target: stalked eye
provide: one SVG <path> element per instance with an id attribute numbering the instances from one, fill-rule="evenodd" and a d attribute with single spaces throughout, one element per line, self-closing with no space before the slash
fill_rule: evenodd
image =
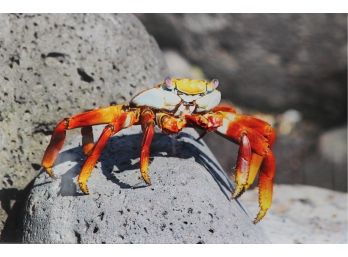
<path id="1" fill-rule="evenodd" d="M 216 89 L 218 87 L 219 83 L 220 82 L 216 79 L 213 79 L 211 82 L 213 89 Z"/>
<path id="2" fill-rule="evenodd" d="M 173 90 L 175 87 L 174 83 L 172 82 L 171 78 L 167 77 L 166 79 L 165 77 L 164 83 L 163 85 L 165 89 L 169 90 Z"/>
<path id="3" fill-rule="evenodd" d="M 210 93 L 215 90 L 218 86 L 219 85 L 219 81 L 217 79 L 213 79 L 207 86 L 207 92 Z"/>

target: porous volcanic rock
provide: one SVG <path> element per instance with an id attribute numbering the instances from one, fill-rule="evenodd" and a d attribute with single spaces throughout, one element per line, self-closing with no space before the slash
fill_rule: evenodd
<path id="1" fill-rule="evenodd" d="M 139 126 L 134 126 L 111 138 L 88 182 L 91 195 L 82 195 L 76 185 L 76 178 L 84 159 L 80 145 L 81 137 L 76 137 L 62 151 L 56 165 L 55 170 L 59 178 L 55 180 L 49 179 L 45 173 L 38 176 L 28 197 L 23 220 L 23 242 L 28 243 L 260 243 L 267 242 L 267 239 L 259 228 L 251 223 L 252 218 L 248 216 L 238 201 L 229 201 L 231 183 L 214 157 L 204 143 L 195 141 L 198 136 L 192 129 L 186 129 L 175 138 L 160 133 L 156 133 L 152 148 L 150 171 L 152 185 L 147 187 L 140 177 L 139 162 L 141 135 Z M 94 131 L 100 133 L 100 127 Z"/>
<path id="2" fill-rule="evenodd" d="M 100 106 L 106 106 L 113 102 L 119 103 L 127 101 L 136 93 L 146 87 L 151 87 L 167 74 L 163 58 L 155 40 L 150 36 L 136 17 L 124 14 L 117 15 L 105 14 L 0 14 L 0 21 L 0 199 L 2 208 L 0 208 L 0 232 L 14 201 L 21 195 L 20 191 L 32 180 L 39 170 L 41 159 L 55 124 L 64 117 Z"/>

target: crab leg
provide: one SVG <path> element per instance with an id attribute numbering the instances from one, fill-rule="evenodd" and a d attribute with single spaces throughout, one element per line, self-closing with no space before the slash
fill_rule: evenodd
<path id="1" fill-rule="evenodd" d="M 273 180 L 275 173 L 275 161 L 274 156 L 270 148 L 275 138 L 275 133 L 271 126 L 267 123 L 258 119 L 230 112 L 219 111 L 217 112 L 223 116 L 223 123 L 221 127 L 217 128 L 217 133 L 239 144 L 240 146 L 236 168 L 236 189 L 231 196 L 237 197 L 252 184 L 260 168 L 259 189 L 259 202 L 260 210 L 253 223 L 259 222 L 265 215 L 271 204 L 272 200 Z M 249 146 L 250 146 L 252 152 L 249 156 Z"/>
<path id="2" fill-rule="evenodd" d="M 253 184 L 257 174 L 258 174 L 259 171 L 264 157 L 263 157 L 257 154 L 253 153 L 251 158 L 249 174 L 247 182 L 244 187 L 244 190 L 246 190 Z"/>
<path id="3" fill-rule="evenodd" d="M 148 173 L 149 162 L 150 148 L 151 143 L 154 135 L 154 131 L 155 123 L 154 119 L 155 117 L 154 113 L 150 110 L 145 110 L 141 115 L 141 123 L 144 134 L 142 144 L 140 159 L 140 168 L 141 174 L 146 184 L 151 185 L 151 180 Z"/>
<path id="4" fill-rule="evenodd" d="M 122 129 L 131 125 L 136 121 L 134 118 L 134 113 L 130 112 L 122 112 L 118 116 L 116 121 L 111 124 L 108 124 L 104 129 L 98 140 L 91 151 L 84 164 L 81 170 L 78 178 L 78 182 L 81 190 L 84 194 L 90 194 L 87 186 L 87 182 L 95 165 L 101 154 L 101 153 L 110 137 L 118 132 Z"/>
<path id="5" fill-rule="evenodd" d="M 82 144 L 83 152 L 85 155 L 89 155 L 91 151 L 92 150 L 94 145 L 93 130 L 91 126 L 86 126 L 88 127 L 83 127 L 81 128 L 82 140 Z"/>
<path id="6" fill-rule="evenodd" d="M 215 113 L 205 113 L 207 114 L 199 115 L 201 114 L 196 114 L 186 115 L 185 118 L 191 125 L 197 126 L 206 130 L 207 132 L 216 130 L 216 129 L 222 125 L 222 115 Z"/>
<path id="7" fill-rule="evenodd" d="M 221 111 L 225 112 L 236 113 L 236 111 L 235 107 L 232 106 L 227 104 L 221 104 L 219 105 L 215 107 L 214 107 L 212 111 L 216 113 L 217 112 Z"/>
<path id="8" fill-rule="evenodd" d="M 261 169 L 259 177 L 259 205 L 260 209 L 255 219 L 254 220 L 254 225 L 258 222 L 265 216 L 267 211 L 270 207 L 272 202 L 273 188 L 273 181 L 275 173 L 275 159 L 273 154 L 270 150 L 266 155 L 262 163 Z"/>
<path id="9" fill-rule="evenodd" d="M 109 138 L 114 134 L 121 130 L 124 126 L 125 121 L 127 117 L 127 113 L 122 113 L 118 119 L 117 121 L 112 124 L 107 125 L 104 129 L 96 144 L 94 146 L 90 154 L 87 158 L 82 168 L 78 178 L 78 182 L 81 190 L 84 194 L 89 194 L 89 191 L 87 185 L 87 180 L 88 180 L 95 165 L 101 154 L 101 153 L 105 146 Z"/>
<path id="10" fill-rule="evenodd" d="M 251 153 L 251 149 L 250 142 L 248 138 L 245 134 L 242 134 L 240 142 L 240 146 L 236 165 L 236 172 L 235 170 L 236 175 L 235 179 L 236 183 L 236 187 L 233 193 L 232 194 L 232 198 L 236 198 L 241 195 L 244 191 L 245 190 L 245 186 L 248 182 L 250 166 L 252 154 Z"/>
<path id="11" fill-rule="evenodd" d="M 166 113 L 157 113 L 156 116 L 156 121 L 157 125 L 161 128 L 162 131 L 169 134 L 173 133 L 177 133 L 181 131 L 186 125 L 187 124 L 185 119 L 181 118 L 177 118 Z"/>
<path id="12" fill-rule="evenodd" d="M 68 130 L 80 127 L 89 127 L 93 125 L 106 124 L 112 123 L 120 114 L 124 112 L 122 109 L 124 105 L 116 105 L 89 111 L 75 115 L 69 118 L 64 119 L 58 123 L 53 133 L 49 144 L 44 154 L 42 161 L 42 166 L 51 177 L 54 176 L 52 168 L 57 157 L 59 152 L 63 146 L 66 135 L 66 130 Z M 87 128 L 82 131 L 84 150 L 85 154 L 89 152 L 93 146 L 92 131 Z"/>
<path id="13" fill-rule="evenodd" d="M 105 146 L 108 140 L 114 133 L 114 126 L 112 125 L 107 125 L 104 129 L 100 137 L 95 145 L 92 150 L 90 154 L 85 161 L 78 177 L 78 183 L 81 190 L 84 194 L 89 194 L 89 191 L 87 185 L 87 181 L 90 176 L 93 169 L 96 163 L 99 158 L 101 153 Z"/>

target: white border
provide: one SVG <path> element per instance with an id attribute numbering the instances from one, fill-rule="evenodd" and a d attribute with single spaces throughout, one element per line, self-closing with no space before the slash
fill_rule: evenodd
<path id="1" fill-rule="evenodd" d="M 98 245 L 94 244 L 84 245 L 77 245 L 69 244 L 61 245 L 57 244 L 51 245 L 35 245 L 0 245 L 0 248 L 2 256 L 9 256 L 62 257 L 62 253 L 66 256 L 80 256 L 87 257 L 91 256 L 95 257 L 104 256 L 102 257 L 114 256 L 127 257 L 131 256 L 142 257 L 149 256 L 153 257 L 182 256 L 199 256 L 197 257 L 207 256 L 211 257 L 218 256 L 251 256 L 256 257 L 265 256 L 270 257 L 277 256 L 285 257 L 304 256 L 326 257 L 336 254 L 341 255 L 347 253 L 348 245 L 341 244 L 341 245 L 272 245 L 251 244 L 241 245 L 232 244 L 226 245 L 176 245 L 172 244 L 150 245 Z"/>
<path id="2" fill-rule="evenodd" d="M 116 13 L 150 13 L 155 12 L 174 13 L 178 12 L 195 13 L 264 13 L 344 13 L 348 13 L 348 1 L 346 0 L 250 0 L 54 0 L 10 0 L 6 1 L 1 1 L 0 8 L 0 12 L 73 12 Z"/>
<path id="3" fill-rule="evenodd" d="M 279 0 L 242 0 L 238 1 L 224 0 L 197 1 L 181 0 L 164 0 L 160 1 L 150 0 L 99 0 L 95 1 L 85 0 L 59 0 L 55 1 L 45 0 L 10 0 L 1 2 L 0 7 L 1 12 L 96 12 L 134 13 L 153 12 L 185 12 L 202 13 L 209 12 L 225 13 L 229 12 L 240 13 L 334 13 L 348 13 L 348 0 L 333 0 L 329 1 L 319 0 L 293 0 L 289 1 Z M 280 256 L 284 257 L 305 256 L 330 256 L 334 254 L 343 254 L 348 252 L 348 245 L 342 245 L 229 245 L 6 245 L 2 244 L 0 248 L 1 256 L 47 256 L 52 257 L 57 256 L 62 257 L 62 253 L 68 256 L 91 256 L 95 257 L 102 256 L 162 256 L 224 256 Z"/>

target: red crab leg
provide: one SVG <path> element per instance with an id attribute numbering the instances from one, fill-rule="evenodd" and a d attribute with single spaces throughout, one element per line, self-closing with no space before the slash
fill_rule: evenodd
<path id="1" fill-rule="evenodd" d="M 85 155 L 89 155 L 94 145 L 93 130 L 91 126 L 86 126 L 88 127 L 83 127 L 81 128 L 82 140 L 82 144 L 83 152 Z"/>
<path id="2" fill-rule="evenodd" d="M 242 133 L 240 146 L 237 160 L 235 174 L 236 172 L 235 182 L 236 180 L 236 187 L 232 195 L 233 198 L 237 198 L 240 194 L 244 192 L 245 186 L 247 184 L 248 180 L 250 167 L 251 159 L 252 156 L 250 142 L 248 138 L 244 133 L 243 135 Z"/>
<path id="3" fill-rule="evenodd" d="M 113 124 L 110 124 L 105 127 L 101 135 L 92 150 L 90 154 L 85 161 L 79 175 L 78 179 L 78 183 L 82 192 L 85 194 L 89 194 L 89 191 L 87 185 L 87 180 L 88 180 L 95 165 L 101 154 L 101 153 L 105 146 L 109 138 L 114 134 L 121 130 L 123 126 L 123 124 L 127 116 L 124 112 L 120 117 L 118 121 Z"/>
<path id="4" fill-rule="evenodd" d="M 235 107 L 232 106 L 227 104 L 221 104 L 219 105 L 215 107 L 214 107 L 212 111 L 216 113 L 216 112 L 221 111 L 225 112 L 236 113 L 236 111 Z"/>
<path id="5" fill-rule="evenodd" d="M 155 122 L 154 121 L 155 116 L 153 112 L 150 110 L 145 110 L 141 115 L 141 123 L 144 133 L 142 144 L 140 159 L 140 168 L 141 174 L 145 182 L 149 185 L 151 185 L 151 180 L 148 173 L 149 162 L 150 148 L 151 143 L 154 135 Z"/>
<path id="6" fill-rule="evenodd" d="M 177 118 L 166 113 L 157 113 L 156 116 L 156 121 L 157 125 L 161 128 L 162 131 L 169 134 L 173 133 L 177 133 L 181 131 L 185 126 L 186 128 L 186 120 L 181 118 Z"/>
<path id="7" fill-rule="evenodd" d="M 217 113 L 205 113 L 207 114 L 199 115 L 201 114 L 196 114 L 186 115 L 185 118 L 189 123 L 189 124 L 200 127 L 206 130 L 207 131 L 214 131 L 214 130 L 222 125 L 222 115 L 221 115 Z"/>
<path id="8" fill-rule="evenodd" d="M 252 152 L 252 156 L 250 166 L 249 174 L 247 182 L 244 187 L 244 190 L 247 190 L 253 183 L 260 169 L 263 159 L 263 157 L 257 154 L 253 153 Z"/>
<path id="9" fill-rule="evenodd" d="M 270 150 L 266 155 L 263 161 L 259 177 L 259 203 L 260 209 L 254 221 L 255 225 L 258 222 L 266 215 L 267 211 L 270 207 L 272 202 L 273 186 L 273 181 L 275 173 L 275 159 L 273 154 Z"/>
<path id="10" fill-rule="evenodd" d="M 42 161 L 42 166 L 50 176 L 54 176 L 52 168 L 57 157 L 59 152 L 63 146 L 66 134 L 66 130 L 68 130 L 80 127 L 86 127 L 94 125 L 103 124 L 107 124 L 112 122 L 123 112 L 122 105 L 116 105 L 89 111 L 75 115 L 69 118 L 64 119 L 58 123 L 56 127 L 53 132 L 50 142 L 44 154 Z M 86 144 L 86 149 L 90 146 L 91 138 L 88 129 L 82 133 Z"/>
<path id="11" fill-rule="evenodd" d="M 238 121 L 239 125 L 256 130 L 260 134 L 267 139 L 269 145 L 272 146 L 275 140 L 276 135 L 274 130 L 271 125 L 264 121 L 254 117 L 245 115 L 237 115 L 236 118 Z"/>
<path id="12" fill-rule="evenodd" d="M 223 117 L 223 125 L 217 129 L 217 133 L 218 133 L 241 145 L 239 156 L 244 154 L 240 154 L 247 145 L 247 143 L 243 142 L 244 138 L 240 136 L 245 134 L 249 140 L 252 152 L 250 164 L 250 169 L 246 180 L 243 172 L 238 172 L 238 169 L 240 161 L 237 161 L 237 165 L 236 182 L 237 186 L 233 196 L 237 196 L 250 186 L 254 180 L 261 165 L 259 180 L 259 203 L 260 209 L 254 221 L 255 224 L 262 219 L 271 205 L 272 200 L 273 180 L 275 173 L 275 158 L 270 148 L 275 138 L 275 133 L 272 127 L 267 123 L 258 119 L 248 116 L 240 115 L 230 112 L 218 111 Z"/>

